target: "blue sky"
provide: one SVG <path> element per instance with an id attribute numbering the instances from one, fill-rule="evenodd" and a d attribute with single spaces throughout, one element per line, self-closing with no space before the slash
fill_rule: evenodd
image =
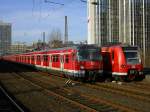
<path id="1" fill-rule="evenodd" d="M 82 41 L 87 39 L 87 13 L 86 4 L 81 2 L 80 0 L 49 0 L 49 1 L 61 3 L 65 4 L 64 6 L 51 4 L 49 3 L 44 3 L 44 0 L 0 0 L 0 20 L 7 22 L 12 23 L 12 38 L 13 42 L 19 41 L 28 43 L 32 43 L 33 41 L 37 41 L 38 39 L 42 39 L 42 32 L 46 31 L 46 36 L 48 40 L 48 36 L 52 30 L 57 28 L 61 30 L 62 34 L 63 37 L 64 35 L 64 16 L 68 16 L 69 34 L 69 40 L 74 41 Z"/>

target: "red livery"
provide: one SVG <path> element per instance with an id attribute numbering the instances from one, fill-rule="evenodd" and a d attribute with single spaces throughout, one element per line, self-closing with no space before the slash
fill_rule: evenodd
<path id="1" fill-rule="evenodd" d="M 71 47 L 54 49 L 50 50 L 42 51 L 37 51 L 28 53 L 20 54 L 5 56 L 3 57 L 5 61 L 6 60 L 23 64 L 31 65 L 36 67 L 37 68 L 48 71 L 53 71 L 58 72 L 61 74 L 65 74 L 65 76 L 75 77 L 78 78 L 82 78 L 88 80 L 94 80 L 102 73 L 103 65 L 102 61 L 102 57 L 100 53 L 100 48 L 96 46 L 92 45 L 78 45 Z"/>
<path id="2" fill-rule="evenodd" d="M 138 47 L 134 46 L 120 45 L 113 45 L 111 46 L 106 46 L 102 47 L 103 63 L 104 71 L 104 75 L 108 74 L 107 75 L 107 76 L 112 78 L 116 80 L 130 80 L 130 81 L 135 79 L 139 79 L 141 80 L 145 78 L 144 74 L 143 73 L 143 66 L 142 64 L 140 55 Z"/>

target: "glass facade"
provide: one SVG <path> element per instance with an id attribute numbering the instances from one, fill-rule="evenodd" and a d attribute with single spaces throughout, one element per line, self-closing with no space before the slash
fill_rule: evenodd
<path id="1" fill-rule="evenodd" d="M 91 44 L 105 45 L 107 42 L 117 42 L 126 43 L 132 45 L 137 45 L 141 48 L 144 59 L 149 55 L 150 55 L 150 0 L 88 0 L 88 18 L 90 18 L 88 21 L 88 43 Z M 90 19 L 93 18 L 95 19 Z"/>
<path id="2" fill-rule="evenodd" d="M 9 51 L 9 50 L 11 43 L 11 24 L 7 23 L 0 22 L 0 56 L 3 55 L 7 54 Z"/>

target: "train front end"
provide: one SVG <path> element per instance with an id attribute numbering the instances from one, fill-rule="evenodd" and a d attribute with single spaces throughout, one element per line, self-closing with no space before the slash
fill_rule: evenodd
<path id="1" fill-rule="evenodd" d="M 122 47 L 124 58 L 124 62 L 122 59 L 122 64 L 120 66 L 120 70 L 124 72 L 125 74 L 126 72 L 126 76 L 125 79 L 129 81 L 136 80 L 141 80 L 145 78 L 145 75 L 143 73 L 143 65 L 141 59 L 140 53 L 138 47 L 133 46 L 131 47 Z"/>
<path id="2" fill-rule="evenodd" d="M 83 77 L 84 75 L 84 80 L 89 81 L 94 81 L 102 74 L 103 70 L 103 69 L 102 57 L 100 53 L 100 48 L 96 46 L 92 45 L 81 45 L 83 46 L 79 46 L 77 51 L 78 69 L 79 69 L 81 74 L 82 74 Z"/>

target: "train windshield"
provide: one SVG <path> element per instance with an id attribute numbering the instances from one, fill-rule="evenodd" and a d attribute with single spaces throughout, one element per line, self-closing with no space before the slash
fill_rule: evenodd
<path id="1" fill-rule="evenodd" d="M 78 54 L 79 60 L 84 61 L 88 61 L 86 60 L 93 61 L 100 61 L 102 58 L 100 52 L 100 50 L 98 49 L 80 49 L 78 52 Z"/>
<path id="2" fill-rule="evenodd" d="M 124 51 L 124 52 L 126 59 L 127 63 L 130 64 L 136 64 L 140 63 L 140 57 L 138 51 Z"/>

